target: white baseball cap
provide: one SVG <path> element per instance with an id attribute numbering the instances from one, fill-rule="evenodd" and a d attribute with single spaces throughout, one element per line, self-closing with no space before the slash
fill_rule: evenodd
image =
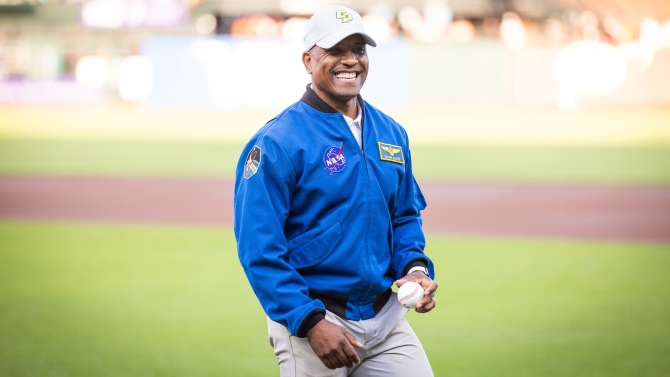
<path id="1" fill-rule="evenodd" d="M 353 34 L 360 34 L 368 45 L 375 47 L 376 43 L 370 36 L 366 34 L 362 18 L 356 11 L 346 7 L 334 5 L 323 8 L 319 10 L 311 17 L 306 26 L 306 30 L 304 36 L 304 51 L 308 51 L 316 45 L 322 48 L 327 49 L 332 47 L 347 37 Z"/>

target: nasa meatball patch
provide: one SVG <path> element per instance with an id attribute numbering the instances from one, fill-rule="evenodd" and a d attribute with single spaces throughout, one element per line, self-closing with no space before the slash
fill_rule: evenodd
<path id="1" fill-rule="evenodd" d="M 324 170 L 330 171 L 330 175 L 343 171 L 346 165 L 346 158 L 343 153 L 343 143 L 341 143 L 339 147 L 334 146 L 327 148 L 323 156 L 323 161 L 325 166 Z"/>
<path id="2" fill-rule="evenodd" d="M 246 162 L 244 168 L 244 178 L 249 179 L 256 174 L 260 167 L 261 159 L 261 148 L 257 146 L 254 146 L 247 156 Z"/>

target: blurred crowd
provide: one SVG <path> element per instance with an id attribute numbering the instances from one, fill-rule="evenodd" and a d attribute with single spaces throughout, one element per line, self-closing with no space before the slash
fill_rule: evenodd
<path id="1" fill-rule="evenodd" d="M 250 2 L 237 0 L 0 0 L 0 89 L 17 80 L 50 80 L 73 78 L 92 87 L 108 86 L 118 90 L 121 70 L 135 73 L 124 75 L 132 82 L 146 71 L 147 61 L 141 58 L 141 47 L 144 40 L 153 35 L 183 35 L 202 36 L 227 35 L 246 38 L 300 40 L 309 16 L 318 8 L 335 3 L 355 8 L 363 15 L 367 31 L 380 43 L 397 38 L 428 44 L 468 44 L 483 40 L 500 41 L 508 50 L 519 51 L 530 46 L 579 46 L 568 49 L 565 66 L 570 70 L 570 54 L 599 50 L 607 60 L 639 61 L 649 65 L 657 51 L 670 48 L 670 19 L 657 19 L 658 15 L 650 14 L 645 17 L 626 17 L 621 10 L 596 5 L 589 0 L 574 2 L 567 0 L 386 0 L 373 1 L 331 0 L 270 0 Z M 646 0 L 650 4 L 664 4 L 667 0 Z M 609 56 L 612 47 L 617 47 L 616 57 Z M 561 78 L 561 64 L 559 60 L 556 75 Z M 133 100 L 133 96 L 121 95 L 122 99 Z M 0 102 L 4 93 L 0 90 Z M 104 69 L 106 73 L 95 72 Z"/>
<path id="2" fill-rule="evenodd" d="M 563 44 L 576 40 L 599 40 L 615 45 L 631 42 L 639 37 L 658 38 L 658 42 L 670 47 L 670 18 L 662 23 L 650 17 L 644 18 L 640 24 L 623 23 L 611 16 L 601 18 L 592 10 L 564 9 L 547 15 L 541 19 L 525 17 L 522 13 L 509 10 L 502 13 L 500 17 L 490 16 L 467 18 L 460 16 L 452 10 L 447 0 L 425 0 L 422 6 L 407 6 L 397 9 L 388 3 L 379 2 L 363 12 L 367 31 L 377 39 L 382 40 L 400 36 L 427 43 L 451 42 L 460 43 L 468 43 L 477 38 L 501 38 L 507 47 L 514 49 L 522 48 L 529 43 L 540 44 Z M 224 32 L 240 36 L 300 38 L 308 17 L 300 16 L 287 17 L 262 15 L 250 15 L 235 19 L 228 30 Z M 197 31 L 203 34 L 216 32 L 216 17 L 202 14 Z"/>

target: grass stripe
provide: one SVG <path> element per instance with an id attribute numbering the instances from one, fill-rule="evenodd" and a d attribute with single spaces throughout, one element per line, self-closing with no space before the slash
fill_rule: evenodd
<path id="1" fill-rule="evenodd" d="M 578 183 L 618 183 L 663 184 L 670 183 L 670 147 L 539 147 L 517 146 L 479 146 L 416 144 L 412 150 L 415 174 L 420 179 L 433 179 L 459 181 L 559 182 Z M 232 179 L 243 144 L 231 142 L 173 142 L 117 141 L 11 140 L 0 139 L 0 174 L 23 174 L 92 176 L 211 177 Z M 320 159 L 322 151 L 315 151 L 315 155 Z"/>

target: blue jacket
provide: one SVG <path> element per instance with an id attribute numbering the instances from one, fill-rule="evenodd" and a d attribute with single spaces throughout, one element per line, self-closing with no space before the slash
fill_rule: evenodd
<path id="1" fill-rule="evenodd" d="M 390 297 L 392 283 L 406 274 L 409 268 L 416 265 L 428 266 L 431 278 L 434 274 L 432 262 L 423 252 L 425 243 L 420 212 L 427 205 L 412 174 L 411 156 L 406 131 L 392 119 L 359 98 L 363 114 L 363 153 L 342 115 L 323 102 L 309 87 L 303 98 L 272 119 L 254 135 L 244 149 L 237 167 L 234 202 L 235 214 L 234 228 L 240 261 L 251 285 L 267 315 L 273 320 L 286 326 L 293 336 L 302 336 L 324 316 L 326 308 L 347 320 L 371 319 Z"/>

